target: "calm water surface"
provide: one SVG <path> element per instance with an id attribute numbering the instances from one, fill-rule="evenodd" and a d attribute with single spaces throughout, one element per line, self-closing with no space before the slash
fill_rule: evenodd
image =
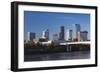
<path id="1" fill-rule="evenodd" d="M 25 54 L 24 56 L 24 60 L 25 62 L 32 61 L 41 61 L 54 60 L 66 60 L 70 59 L 68 60 L 75 59 L 86 59 L 90 58 L 90 52 L 88 51 L 80 51 L 82 52 L 79 51 L 77 52 L 69 52 L 55 53 L 41 54 L 29 54 L 31 55 Z"/>

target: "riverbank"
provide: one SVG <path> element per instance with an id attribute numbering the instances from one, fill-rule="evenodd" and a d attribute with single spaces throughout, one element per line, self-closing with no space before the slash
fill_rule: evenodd
<path id="1" fill-rule="evenodd" d="M 90 51 L 90 45 L 88 45 L 84 44 L 86 45 L 81 44 L 83 45 L 80 44 L 78 45 L 67 45 L 69 46 L 63 45 L 64 46 L 60 45 L 51 45 L 47 46 L 43 45 L 40 45 L 36 46 L 38 45 L 30 46 L 29 44 L 27 48 L 25 45 L 24 50 L 24 54 L 31 54 L 42 53 L 40 54 L 45 53 L 54 53 L 67 52 L 80 51 Z"/>

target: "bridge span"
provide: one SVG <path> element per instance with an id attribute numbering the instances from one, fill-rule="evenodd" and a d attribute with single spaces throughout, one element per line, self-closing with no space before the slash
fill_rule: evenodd
<path id="1" fill-rule="evenodd" d="M 92 42 L 88 41 L 83 41 L 77 42 L 79 41 L 75 42 L 72 42 L 60 43 L 60 45 L 66 45 L 77 44 L 90 44 Z"/>

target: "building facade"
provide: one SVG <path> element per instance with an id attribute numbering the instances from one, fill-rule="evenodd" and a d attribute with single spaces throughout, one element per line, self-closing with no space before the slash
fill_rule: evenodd
<path id="1" fill-rule="evenodd" d="M 66 35 L 66 40 L 68 41 L 72 41 L 72 37 L 73 39 L 72 34 L 72 30 L 67 30 Z"/>
<path id="2" fill-rule="evenodd" d="M 58 34 L 53 34 L 53 41 L 57 41 L 58 39 Z"/>
<path id="3" fill-rule="evenodd" d="M 49 40 L 49 30 L 47 29 L 45 30 L 44 30 L 42 34 L 42 38 Z"/>
<path id="4" fill-rule="evenodd" d="M 61 26 L 60 29 L 59 36 L 59 40 L 64 40 L 64 26 Z"/>
<path id="5" fill-rule="evenodd" d="M 75 24 L 76 35 L 76 39 L 78 39 L 78 32 L 82 31 L 81 30 L 80 24 Z"/>
<path id="6" fill-rule="evenodd" d="M 80 36 L 80 32 L 78 32 L 78 42 L 82 41 L 81 40 Z"/>
<path id="7" fill-rule="evenodd" d="M 88 39 L 88 32 L 86 31 L 81 31 L 80 33 L 80 37 L 81 41 L 87 41 Z"/>
<path id="8" fill-rule="evenodd" d="M 27 40 L 30 41 L 34 41 L 32 40 L 36 38 L 36 33 L 28 32 L 27 35 Z"/>

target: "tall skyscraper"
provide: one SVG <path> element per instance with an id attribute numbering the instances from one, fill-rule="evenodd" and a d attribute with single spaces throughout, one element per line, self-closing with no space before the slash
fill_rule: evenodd
<path id="1" fill-rule="evenodd" d="M 29 41 L 33 41 L 34 38 L 35 40 L 36 34 L 35 33 L 29 32 L 27 34 L 27 40 Z"/>
<path id="2" fill-rule="evenodd" d="M 78 42 L 80 42 L 80 32 L 78 32 Z"/>
<path id="3" fill-rule="evenodd" d="M 80 33 L 80 37 L 81 41 L 87 41 L 88 39 L 88 32 L 86 31 L 81 31 Z"/>
<path id="4" fill-rule="evenodd" d="M 59 40 L 64 40 L 64 26 L 61 26 L 60 29 L 59 36 Z"/>
<path id="5" fill-rule="evenodd" d="M 66 37 L 67 35 L 66 40 L 69 41 L 69 40 L 72 41 L 72 37 L 73 39 L 72 34 L 72 30 L 67 30 Z"/>
<path id="6" fill-rule="evenodd" d="M 47 29 L 45 30 L 44 30 L 42 34 L 42 38 L 49 40 L 49 30 Z"/>
<path id="7" fill-rule="evenodd" d="M 80 24 L 75 24 L 76 29 L 75 27 L 76 31 L 76 37 L 78 40 L 78 32 L 82 31 L 81 30 Z"/>

